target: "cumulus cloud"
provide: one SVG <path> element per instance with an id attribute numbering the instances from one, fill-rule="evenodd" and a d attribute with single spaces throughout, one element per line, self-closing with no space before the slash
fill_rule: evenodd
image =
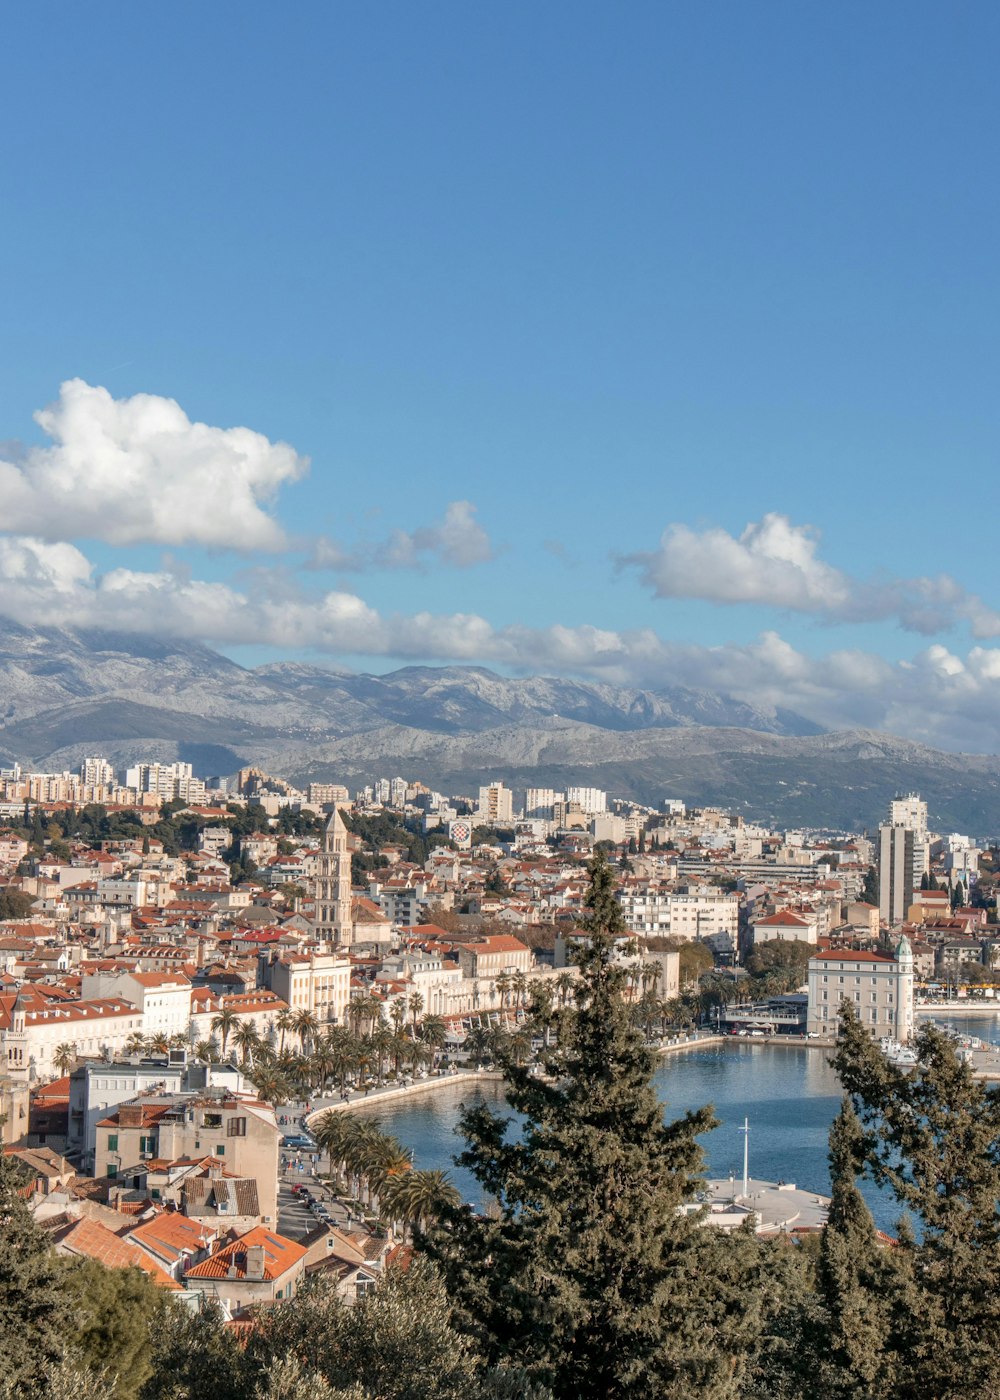
<path id="1" fill-rule="evenodd" d="M 624 561 L 639 566 L 643 582 L 659 597 L 696 597 L 723 603 L 745 602 L 760 603 L 802 611 L 828 611 L 842 608 L 851 596 L 850 582 L 841 572 L 817 559 L 819 533 L 811 526 L 796 526 L 784 515 L 769 512 L 761 521 L 749 523 L 738 538 L 717 527 L 698 532 L 680 524 L 668 525 L 655 552 L 632 555 Z"/>
<path id="2" fill-rule="evenodd" d="M 725 604 L 748 603 L 812 614 L 830 621 L 855 622 L 895 618 L 904 629 L 930 636 L 965 619 L 976 638 L 1000 637 L 1000 615 L 948 576 L 859 580 L 819 558 L 820 533 L 814 526 L 794 524 L 786 515 L 771 512 L 757 522 L 749 522 L 738 537 L 716 526 L 698 532 L 676 522 L 666 528 L 656 550 L 621 557 L 620 565 L 638 568 L 641 581 L 656 597 L 698 599 Z"/>
<path id="3" fill-rule="evenodd" d="M 828 728 L 866 727 L 904 734 L 946 748 L 1000 750 L 1000 648 L 972 647 L 965 657 L 936 643 L 905 662 L 893 662 L 861 649 L 839 649 L 817 657 L 798 650 L 776 632 L 768 630 L 748 643 L 711 647 L 674 643 L 645 628 L 619 631 L 588 626 L 496 626 L 477 614 L 381 613 L 352 591 L 333 590 L 316 597 L 240 589 L 227 583 L 198 581 L 176 571 L 142 572 L 120 568 L 99 576 L 76 548 L 27 538 L 0 539 L 0 611 L 22 622 L 157 633 L 222 645 L 272 646 L 282 651 L 313 650 L 333 657 L 348 654 L 379 658 L 487 663 L 525 672 L 568 674 L 651 689 L 679 685 L 729 694 L 770 711 L 780 708 L 795 711 Z"/>
<path id="4" fill-rule="evenodd" d="M 5 529 L 47 539 L 94 538 L 117 544 L 148 542 L 170 545 L 197 544 L 247 550 L 277 551 L 286 545 L 285 533 L 268 512 L 280 488 L 304 475 L 308 464 L 288 445 L 241 426 L 225 429 L 191 421 L 174 400 L 144 393 L 116 401 L 107 390 L 76 379 L 63 383 L 57 402 L 34 415 L 52 445 L 25 449 L 13 460 L 0 460 L 0 499 Z"/>
<path id="5" fill-rule="evenodd" d="M 470 501 L 460 500 L 448 504 L 441 521 L 412 531 L 395 530 L 382 542 L 347 550 L 334 540 L 322 539 L 316 542 L 307 563 L 310 568 L 354 572 L 372 569 L 420 569 L 432 561 L 463 569 L 490 560 L 495 556 L 489 534 L 476 518 L 476 508 Z"/>

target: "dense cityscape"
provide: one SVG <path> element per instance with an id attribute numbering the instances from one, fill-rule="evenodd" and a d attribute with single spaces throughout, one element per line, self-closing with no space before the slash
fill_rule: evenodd
<path id="1" fill-rule="evenodd" d="M 1000 1400 L 1000 603 L 989 540 L 998 495 L 997 5 L 717 3 L 263 2 L 90 6 L 51 0 L 4 12 L 0 387 L 0 1400 Z"/>
<path id="2" fill-rule="evenodd" d="M 367 1114 L 372 1104 L 490 1082 L 501 1072 L 542 1074 L 571 1017 L 586 1013 L 587 950 L 593 942 L 595 859 L 608 874 L 607 954 L 628 1024 L 665 1057 L 737 1038 L 784 1043 L 829 1056 L 846 1002 L 890 1062 L 913 1063 L 920 1005 L 989 1005 L 1000 982 L 994 845 L 932 830 L 918 794 L 897 798 L 874 835 L 766 829 L 719 809 L 690 810 L 672 797 L 652 811 L 586 786 L 515 793 L 496 780 L 475 794 L 442 796 L 414 780 L 380 779 L 354 795 L 332 783 L 301 791 L 256 769 L 243 770 L 228 783 L 198 781 L 188 765 L 135 764 L 119 783 L 107 761 L 92 756 L 74 773 L 4 772 L 0 849 L 0 1038 L 4 1160 L 36 1228 L 57 1257 L 141 1275 L 179 1306 L 236 1329 L 321 1281 L 352 1306 L 413 1261 L 413 1238 L 460 1201 L 447 1159 L 424 1168 Z M 822 1234 L 828 1203 L 806 1214 L 768 1183 L 713 1184 L 712 1224 L 727 1231 L 755 1220 L 758 1236 Z M 139 1393 L 119 1376 L 117 1394 Z"/>

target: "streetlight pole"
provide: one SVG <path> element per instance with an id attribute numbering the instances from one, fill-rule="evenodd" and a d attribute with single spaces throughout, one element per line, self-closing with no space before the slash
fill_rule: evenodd
<path id="1" fill-rule="evenodd" d="M 749 1130 L 748 1117 L 745 1117 L 743 1126 L 739 1131 L 744 1135 L 743 1166 L 743 1190 L 742 1194 L 745 1199 L 748 1195 L 749 1181 L 748 1162 Z"/>

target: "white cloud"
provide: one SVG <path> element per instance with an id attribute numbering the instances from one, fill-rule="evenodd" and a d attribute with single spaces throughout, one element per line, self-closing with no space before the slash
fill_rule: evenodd
<path id="1" fill-rule="evenodd" d="M 476 519 L 476 507 L 468 500 L 450 502 L 441 521 L 412 531 L 395 530 L 383 541 L 347 550 L 336 541 L 324 537 L 315 543 L 307 566 L 316 569 L 357 572 L 373 569 L 419 569 L 434 561 L 463 569 L 491 560 L 495 554 L 488 533 Z"/>
<path id="2" fill-rule="evenodd" d="M 718 602 L 749 602 L 805 611 L 827 611 L 842 608 L 850 596 L 850 584 L 843 574 L 817 558 L 818 533 L 812 526 L 796 526 L 784 515 L 769 512 L 761 521 L 748 524 L 738 539 L 719 527 L 697 532 L 681 524 L 668 525 L 655 552 L 630 556 L 625 562 L 639 565 L 643 580 L 659 597 L 696 597 Z"/>
<path id="3" fill-rule="evenodd" d="M 144 393 L 116 401 L 107 390 L 75 379 L 62 384 L 57 402 L 34 416 L 53 444 L 26 449 L 16 462 L 0 460 L 0 499 L 4 528 L 54 540 L 93 538 L 116 544 L 150 542 L 168 545 L 197 544 L 247 550 L 279 550 L 287 544 L 283 530 L 267 512 L 281 486 L 304 475 L 308 464 L 290 446 L 243 427 L 224 429 L 191 421 L 174 400 Z"/>
<path id="4" fill-rule="evenodd" d="M 69 595 L 89 582 L 92 571 L 92 565 L 79 550 L 67 543 L 50 543 L 36 538 L 0 536 L 0 579 L 26 592 L 37 592 L 43 599 L 50 594 Z"/>
<path id="5" fill-rule="evenodd" d="M 765 709 L 795 710 L 825 727 L 885 729 L 946 748 L 1000 751 L 1000 648 L 973 647 L 964 657 L 936 643 L 905 662 L 893 662 L 861 649 L 836 650 L 817 657 L 799 651 L 773 630 L 745 644 L 710 647 L 672 643 L 649 629 L 618 631 L 587 626 L 496 626 L 476 614 L 381 613 L 352 591 L 334 590 L 315 598 L 263 589 L 259 595 L 224 583 L 193 580 L 179 572 L 117 569 L 100 577 L 74 546 L 0 536 L 0 612 L 33 625 L 95 626 L 115 630 L 157 633 L 222 645 L 270 646 L 281 651 L 314 650 L 326 655 L 493 664 L 526 672 L 566 674 L 649 688 L 677 685 L 726 693 Z"/>
<path id="6" fill-rule="evenodd" d="M 757 522 L 750 522 L 737 538 L 718 526 L 698 532 L 676 522 L 667 527 L 656 550 L 621 557 L 620 564 L 639 568 L 641 582 L 658 597 L 698 599 L 725 604 L 754 604 L 812 614 L 830 621 L 855 622 L 895 618 L 904 629 L 928 636 L 966 620 L 975 638 L 1000 637 L 1000 616 L 947 575 L 906 579 L 887 577 L 861 581 L 823 561 L 818 555 L 820 532 L 811 525 L 795 525 L 786 515 L 771 512 Z"/>

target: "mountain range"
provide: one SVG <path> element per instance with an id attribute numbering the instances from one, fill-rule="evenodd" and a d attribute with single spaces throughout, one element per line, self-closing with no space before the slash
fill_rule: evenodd
<path id="1" fill-rule="evenodd" d="M 853 829 L 877 823 L 894 793 L 918 789 L 928 802 L 933 824 L 988 835 L 1000 831 L 1000 759 L 941 752 L 894 736 L 863 730 L 828 734 L 789 710 L 765 711 L 731 696 L 676 687 L 646 690 L 548 677 L 508 678 L 477 667 L 407 667 L 378 677 L 289 661 L 246 668 L 204 646 L 144 635 L 22 626 L 0 619 L 0 764 L 19 762 L 52 771 L 76 766 L 87 754 L 103 754 L 119 769 L 141 757 L 190 761 L 201 776 L 228 775 L 250 762 L 302 784 L 310 779 L 341 781 L 352 787 L 399 772 L 450 793 L 475 793 L 481 782 L 500 777 L 516 788 L 586 783 L 654 805 L 666 797 L 731 806 L 751 816 L 785 825 L 823 825 Z"/>

